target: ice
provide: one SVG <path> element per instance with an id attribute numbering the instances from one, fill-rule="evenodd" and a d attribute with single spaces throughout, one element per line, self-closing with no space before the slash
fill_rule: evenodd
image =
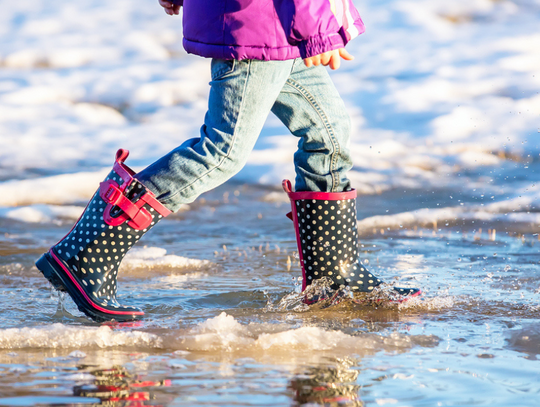
<path id="1" fill-rule="evenodd" d="M 457 206 L 437 208 L 428 208 L 388 215 L 371 216 L 358 221 L 359 232 L 371 230 L 375 228 L 388 228 L 397 229 L 415 226 L 436 228 L 446 226 L 452 226 L 464 220 L 469 221 L 479 220 L 484 221 L 518 222 L 536 224 L 540 223 L 540 214 L 529 209 L 540 199 L 537 192 L 527 193 L 522 190 L 522 196 L 500 202 L 495 202 L 487 205 L 481 204 L 477 205 L 471 204 Z"/>
<path id="2" fill-rule="evenodd" d="M 79 218 L 83 211 L 84 207 L 64 205 L 65 206 L 43 205 L 34 205 L 15 208 L 0 208 L 0 217 L 16 220 L 21 222 L 34 223 L 48 223 L 62 219 L 66 219 L 75 220 Z"/>
<path id="3" fill-rule="evenodd" d="M 65 204 L 86 201 L 95 193 L 100 183 L 108 174 L 107 170 L 93 172 L 81 172 L 74 174 L 64 174 L 55 176 L 22 180 L 18 180 L 8 181 L 0 183 L 0 207 L 10 207 L 37 204 Z"/>
<path id="4" fill-rule="evenodd" d="M 396 348 L 409 348 L 412 344 L 410 337 L 396 333 L 387 338 L 374 335 L 352 336 L 340 331 L 328 330 L 314 326 L 304 326 L 293 330 L 289 327 L 252 323 L 248 325 L 243 325 L 232 316 L 222 312 L 220 315 L 202 322 L 189 333 L 181 338 L 182 346 L 192 351 L 201 350 L 221 350 L 233 352 L 241 351 L 258 353 L 268 351 L 279 352 L 284 350 L 302 352 L 336 350 L 348 352 L 358 352 L 391 347 Z"/>
<path id="5" fill-rule="evenodd" d="M 52 348 L 75 348 L 77 349 L 91 347 L 108 348 L 118 346 L 135 346 L 143 348 L 160 348 L 162 345 L 162 339 L 156 335 L 144 332 L 136 331 L 116 331 L 107 326 L 95 327 L 71 326 L 56 323 L 48 326 L 0 329 L 0 349 Z"/>
<path id="6" fill-rule="evenodd" d="M 353 337 L 340 331 L 329 331 L 316 327 L 302 327 L 297 329 L 271 334 L 263 334 L 257 339 L 256 344 L 263 349 L 278 348 L 300 348 L 304 350 L 328 350 L 336 348 L 341 348 L 354 349 L 355 347 L 366 348 L 372 348 L 375 344 L 369 340 Z M 400 344 L 406 347 L 405 340 Z"/>
<path id="7" fill-rule="evenodd" d="M 212 263 L 206 260 L 193 259 L 175 255 L 167 254 L 167 249 L 156 247 L 145 247 L 141 248 L 133 248 L 124 258 L 121 265 L 121 269 L 125 270 L 140 269 L 152 269 L 157 267 L 162 268 L 187 269 L 200 268 L 211 264 Z"/>
<path id="8" fill-rule="evenodd" d="M 187 350 L 207 350 L 216 349 L 233 350 L 249 346 L 253 344 L 255 340 L 250 334 L 246 326 L 241 325 L 235 318 L 223 312 L 215 318 L 209 319 L 199 324 L 193 331 L 193 335 L 183 338 L 183 342 L 187 344 Z"/>

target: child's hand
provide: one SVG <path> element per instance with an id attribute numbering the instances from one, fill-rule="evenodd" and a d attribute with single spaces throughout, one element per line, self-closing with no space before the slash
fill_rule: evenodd
<path id="1" fill-rule="evenodd" d="M 331 70 L 335 70 L 339 68 L 341 63 L 340 58 L 350 61 L 355 58 L 344 48 L 340 48 L 332 51 L 328 51 L 321 54 L 310 57 L 304 59 L 304 62 L 307 67 L 311 67 L 313 65 L 317 66 L 321 64 L 324 66 L 330 66 Z"/>
<path id="2" fill-rule="evenodd" d="M 166 0 L 158 0 L 160 5 L 165 9 L 166 14 L 171 15 L 171 16 L 177 14 L 175 15 L 179 15 L 180 5 L 175 5 L 170 2 Z"/>

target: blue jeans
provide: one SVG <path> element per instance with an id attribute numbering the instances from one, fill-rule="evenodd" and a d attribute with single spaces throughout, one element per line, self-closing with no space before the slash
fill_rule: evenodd
<path id="1" fill-rule="evenodd" d="M 347 146 L 350 133 L 350 121 L 343 102 L 324 67 L 320 66 L 307 68 L 301 59 L 283 61 L 235 60 L 213 59 L 211 65 L 212 77 L 208 108 L 199 138 L 190 139 L 140 172 L 136 176 L 168 209 L 175 211 L 183 204 L 193 202 L 199 195 L 220 185 L 240 171 L 247 161 L 268 115 L 272 111 L 299 140 L 298 149 L 294 156 L 296 191 L 342 192 L 350 187 L 346 174 L 352 164 Z"/>

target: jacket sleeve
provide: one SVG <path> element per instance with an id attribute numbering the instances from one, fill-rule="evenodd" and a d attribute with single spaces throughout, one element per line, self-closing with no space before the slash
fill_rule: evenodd
<path id="1" fill-rule="evenodd" d="M 183 6 L 183 0 L 170 0 L 171 3 L 175 5 Z"/>
<path id="2" fill-rule="evenodd" d="M 302 59 L 328 51 L 344 47 L 352 39 L 364 32 L 364 25 L 357 10 L 351 0 L 274 0 L 277 12 L 289 43 L 299 47 Z"/>

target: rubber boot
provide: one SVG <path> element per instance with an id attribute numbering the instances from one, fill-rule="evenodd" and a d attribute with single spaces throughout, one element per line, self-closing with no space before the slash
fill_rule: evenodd
<path id="1" fill-rule="evenodd" d="M 299 255 L 303 276 L 302 292 L 314 282 L 324 278 L 331 283 L 330 288 L 336 291 L 347 287 L 354 293 L 371 293 L 384 282 L 371 273 L 359 260 L 356 207 L 356 190 L 336 193 L 318 192 L 292 192 L 290 180 L 283 180 L 283 187 L 291 202 L 292 211 L 287 216 L 294 222 Z M 420 295 L 421 291 L 416 288 L 405 288 L 393 287 L 394 300 L 399 302 L 407 298 Z M 313 303 L 326 298 L 320 292 L 306 299 L 306 303 Z"/>
<path id="2" fill-rule="evenodd" d="M 92 198 L 81 216 L 69 233 L 38 260 L 36 266 L 52 284 L 57 289 L 68 293 L 81 311 L 97 322 L 114 320 L 119 322 L 137 320 L 143 317 L 144 312 L 136 307 L 121 305 L 117 300 L 117 277 L 119 265 L 127 252 L 141 237 L 161 219 L 172 212 L 158 202 L 152 193 L 133 177 L 135 173 L 123 163 L 130 153 L 122 149 L 117 152 L 115 162 L 112 170 Z"/>

